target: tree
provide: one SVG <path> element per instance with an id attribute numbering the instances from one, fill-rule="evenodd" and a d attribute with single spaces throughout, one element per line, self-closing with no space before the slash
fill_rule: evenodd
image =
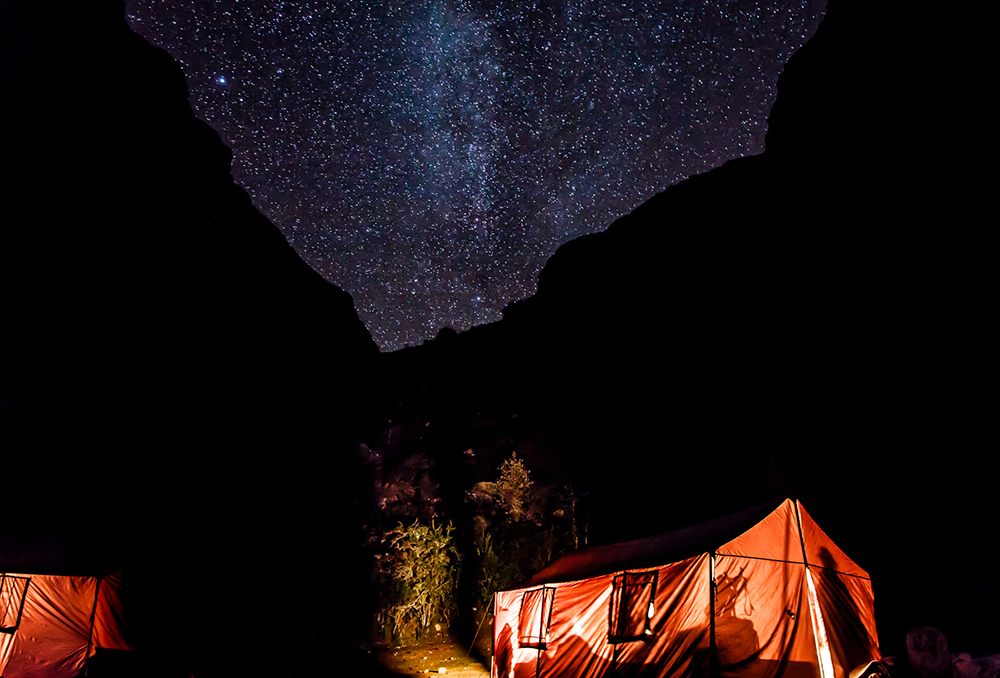
<path id="1" fill-rule="evenodd" d="M 517 459 L 515 450 L 510 458 L 501 464 L 501 476 L 496 486 L 501 505 L 505 508 L 513 521 L 518 522 L 524 518 L 529 498 L 529 491 L 532 484 L 528 471 L 523 462 Z"/>

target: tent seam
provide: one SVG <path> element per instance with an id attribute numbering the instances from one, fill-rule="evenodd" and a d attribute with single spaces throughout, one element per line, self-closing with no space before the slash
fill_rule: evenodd
<path id="1" fill-rule="evenodd" d="M 873 581 L 870 576 L 863 576 L 840 571 L 835 569 L 808 563 L 804 561 L 800 561 L 777 559 L 752 556 L 733 554 L 724 554 L 720 553 L 716 556 L 721 557 L 741 558 L 773 562 L 792 564 L 801 564 L 806 565 L 812 569 L 820 569 L 851 577 L 868 581 Z"/>

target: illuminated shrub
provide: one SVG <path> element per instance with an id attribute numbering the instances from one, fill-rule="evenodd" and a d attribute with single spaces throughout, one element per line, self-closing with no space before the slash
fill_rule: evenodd
<path id="1" fill-rule="evenodd" d="M 421 638 L 435 622 L 448 623 L 453 607 L 461 559 L 452 536 L 453 527 L 450 523 L 446 526 L 424 525 L 416 521 L 411 525 L 405 526 L 401 523 L 382 538 L 387 551 L 380 559 L 376 574 L 379 581 L 381 601 L 378 617 L 385 637 L 400 640 Z"/>

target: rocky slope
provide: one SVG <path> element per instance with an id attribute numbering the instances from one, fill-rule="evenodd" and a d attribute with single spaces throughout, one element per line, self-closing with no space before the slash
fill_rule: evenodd
<path id="1" fill-rule="evenodd" d="M 573 476 L 595 504 L 594 538 L 614 541 L 698 521 L 785 492 L 801 498 L 877 579 L 881 621 L 898 641 L 910 623 L 954 624 L 970 643 L 988 644 L 996 622 L 980 618 L 972 601 L 993 587 L 983 578 L 967 578 L 961 565 L 939 569 L 915 564 L 910 554 L 943 542 L 974 544 L 989 531 L 989 487 L 979 455 L 996 441 L 987 399 L 993 377 L 989 309 L 995 286 L 992 247 L 982 220 L 987 192 L 978 142 L 986 123 L 980 83 L 986 41 L 966 18 L 942 16 L 921 5 L 832 1 L 815 38 L 792 57 L 780 80 L 764 155 L 738 160 L 669 188 L 602 232 L 567 243 L 546 263 L 536 296 L 507 308 L 503 321 L 384 357 L 387 372 L 400 377 L 386 419 L 421 422 L 412 444 L 453 456 L 470 447 L 496 464 L 514 448 L 533 464 Z"/>
<path id="2" fill-rule="evenodd" d="M 211 129 L 192 114 L 180 65 L 128 29 L 120 2 L 3 3 L 0 7 L 0 295 L 0 445 L 5 466 L 0 570 L 73 574 L 125 570 L 144 582 L 136 586 L 151 603 L 134 640 L 200 676 L 308 674 L 336 648 L 344 648 L 352 620 L 328 615 L 334 602 L 362 609 L 362 601 L 326 584 L 315 585 L 307 597 L 287 595 L 289 579 L 353 571 L 356 561 L 346 556 L 331 570 L 328 544 L 354 544 L 351 497 L 330 488 L 352 484 L 354 468 L 337 455 L 358 412 L 356 396 L 377 350 L 347 294 L 313 273 L 231 179 L 229 151 Z M 293 571 L 261 593 L 266 572 Z"/>

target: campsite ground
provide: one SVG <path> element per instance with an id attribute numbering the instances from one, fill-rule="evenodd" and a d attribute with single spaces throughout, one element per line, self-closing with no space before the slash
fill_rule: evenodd
<path id="1" fill-rule="evenodd" d="M 440 669 L 445 669 L 444 674 L 464 678 L 487 678 L 490 674 L 489 667 L 481 662 L 474 656 L 469 656 L 468 648 L 449 638 L 441 637 L 422 644 L 400 647 L 384 647 L 377 650 L 380 663 L 395 674 L 412 678 L 441 673 Z"/>

